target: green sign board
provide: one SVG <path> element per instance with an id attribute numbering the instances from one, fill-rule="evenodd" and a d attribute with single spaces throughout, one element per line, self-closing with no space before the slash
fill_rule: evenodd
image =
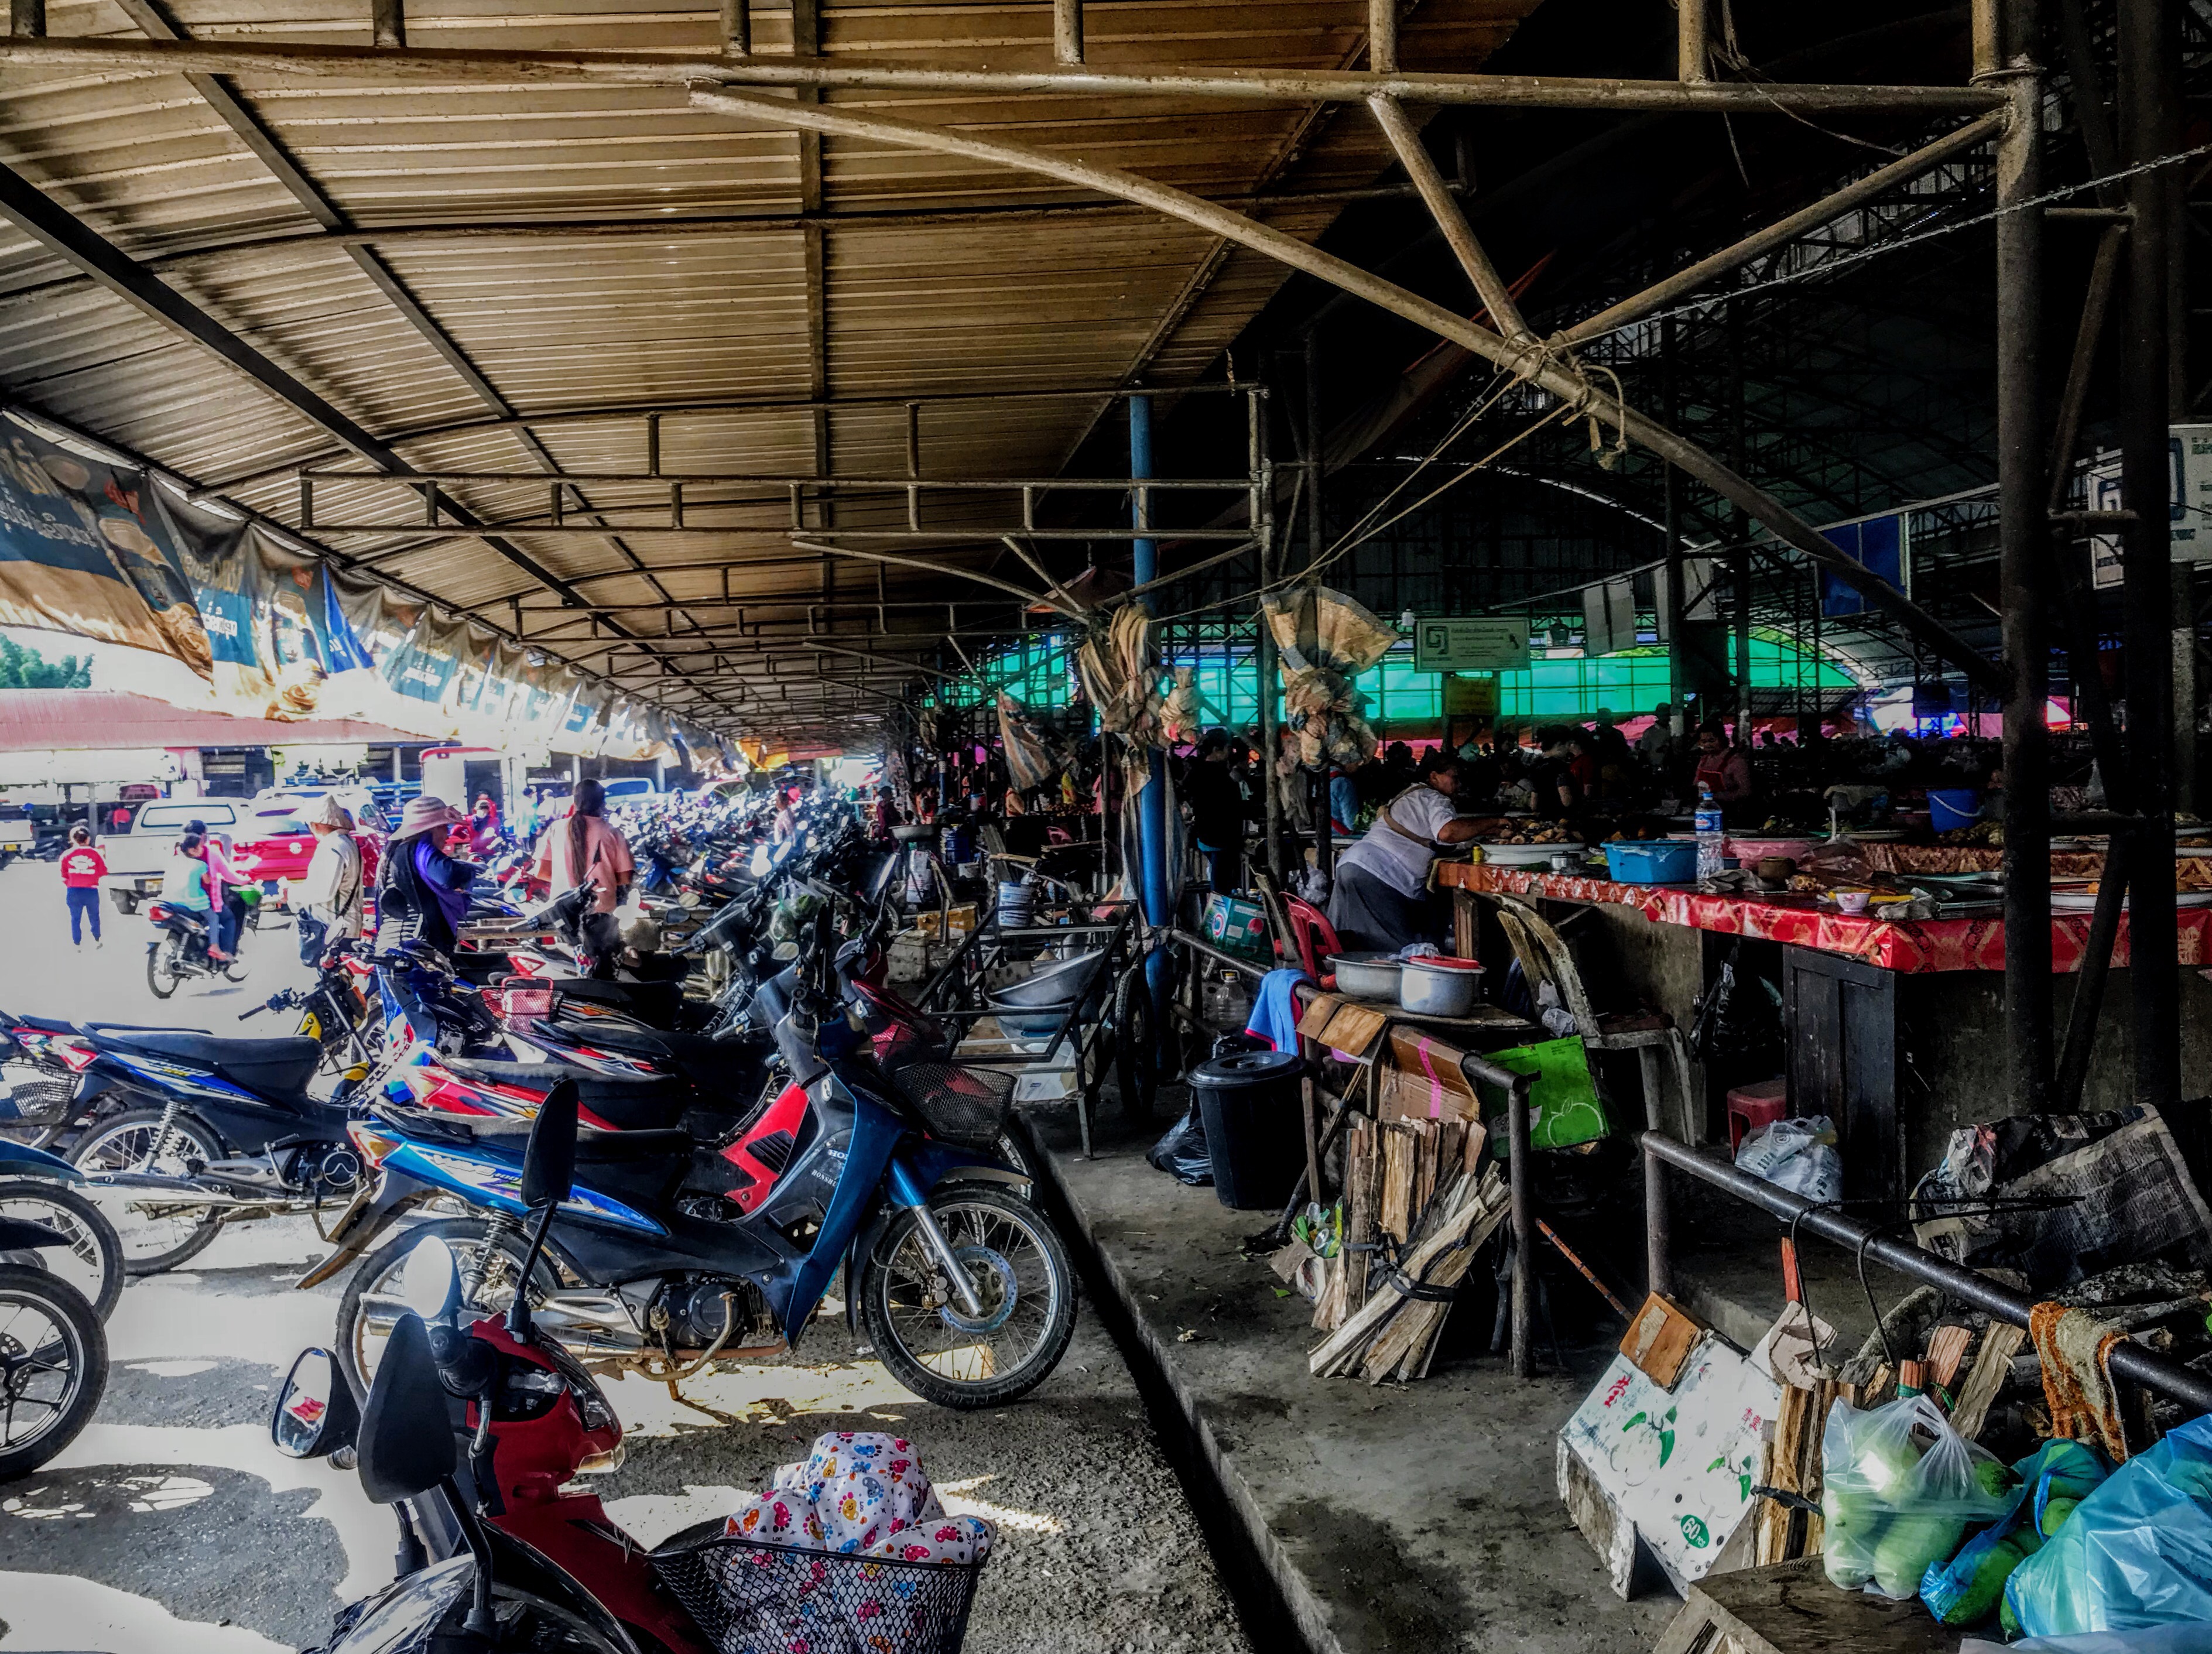
<path id="1" fill-rule="evenodd" d="M 1474 617 L 1420 617 L 1414 627 L 1414 669 L 1419 672 L 1501 672 L 1526 670 L 1529 664 L 1529 640 L 1527 624 L 1516 618 Z"/>

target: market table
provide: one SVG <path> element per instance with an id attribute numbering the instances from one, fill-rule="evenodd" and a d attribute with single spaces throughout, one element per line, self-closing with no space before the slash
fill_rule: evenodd
<path id="1" fill-rule="evenodd" d="M 1685 885 L 1632 885 L 1600 878 L 1449 861 L 1437 867 L 1438 884 L 1459 892 L 1504 893 L 1522 897 L 1632 907 L 1652 921 L 1714 933 L 1757 938 L 1853 958 L 1881 970 L 1904 974 L 1948 971 L 2002 971 L 2004 967 L 2004 926 L 2001 918 L 1892 921 L 1841 914 L 1808 897 L 1709 894 Z M 2051 921 L 2054 970 L 2069 973 L 2081 969 L 2087 949 L 2091 915 L 2059 915 Z M 2206 933 L 2212 929 L 2212 909 L 2191 909 L 2179 914 L 2180 961 L 2185 967 L 2206 964 Z M 2124 913 L 2111 964 L 2118 968 L 2129 964 L 2129 921 Z"/>
<path id="2" fill-rule="evenodd" d="M 1476 952 L 1478 896 L 1578 906 L 1592 918 L 1577 939 L 1588 967 L 1601 964 L 1628 993 L 1690 1028 L 1702 994 L 1732 949 L 1732 939 L 1778 945 L 1786 1073 L 1792 1114 L 1833 1119 L 1842 1141 L 1848 1197 L 1896 1200 L 1942 1155 L 1952 1130 L 2004 1112 L 1991 1041 L 2001 1028 L 2004 926 L 2000 917 L 1909 921 L 1843 915 L 1808 896 L 1709 894 L 1685 885 L 1649 886 L 1538 869 L 1448 861 L 1437 867 L 1438 883 L 1453 892 L 1460 952 Z M 2189 908 L 2178 915 L 2185 1000 L 2200 998 L 2212 911 Z M 2061 979 L 2082 969 L 2092 919 L 2087 914 L 2056 915 L 2052 921 L 2054 970 Z M 1717 1116 L 1717 1089 L 1697 1071 L 1684 1089 L 1683 1131 L 1708 1135 Z M 2083 1108 L 2122 1107 L 2130 1098 L 2119 1068 L 2093 1070 Z M 2101 1040 L 2125 1039 L 2125 993 L 2106 996 Z M 2124 916 L 2110 962 L 2118 970 L 2130 962 Z M 2188 1048 L 2184 1063 L 2202 1061 L 2202 1050 Z M 1737 1073 L 1721 1085 L 1767 1076 Z M 2198 1020 L 2184 1015 L 2185 1043 Z"/>

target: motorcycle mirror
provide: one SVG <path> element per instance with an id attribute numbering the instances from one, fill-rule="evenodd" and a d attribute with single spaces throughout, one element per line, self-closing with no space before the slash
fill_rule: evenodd
<path id="1" fill-rule="evenodd" d="M 459 1300 L 459 1284 L 457 1266 L 449 1245 L 441 1237 L 433 1236 L 412 1249 L 405 1266 L 400 1295 L 406 1306 L 429 1324 L 445 1320 Z"/>
<path id="2" fill-rule="evenodd" d="M 533 1209 L 565 1201 L 571 1193 L 578 1126 L 579 1091 L 574 1079 L 564 1079 L 549 1092 L 538 1111 L 527 1143 L 520 1183 L 520 1197 L 525 1206 Z"/>
<path id="3" fill-rule="evenodd" d="M 364 1490 L 374 1503 L 392 1504 L 422 1494 L 453 1475 L 457 1463 L 453 1435 L 447 1419 L 446 1395 L 423 1323 L 410 1312 L 397 1318 L 386 1344 L 358 1427 L 358 1470 Z"/>
<path id="4" fill-rule="evenodd" d="M 355 1444 L 361 1419 L 349 1386 L 344 1382 L 330 1352 L 312 1347 L 296 1357 L 270 1420 L 271 1442 L 283 1455 L 297 1459 L 320 1458 Z"/>

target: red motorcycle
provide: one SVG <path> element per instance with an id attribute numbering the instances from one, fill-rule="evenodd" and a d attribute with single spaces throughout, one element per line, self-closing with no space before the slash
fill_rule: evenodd
<path id="1" fill-rule="evenodd" d="M 515 1295 L 503 1317 L 467 1317 L 453 1253 L 434 1237 L 413 1249 L 404 1281 L 410 1311 L 395 1326 L 364 1408 L 359 1412 L 335 1358 L 313 1348 L 296 1359 L 270 1421 L 273 1441 L 289 1456 L 353 1459 L 372 1498 L 398 1508 L 401 1535 L 395 1584 L 343 1613 L 327 1654 L 398 1646 L 386 1634 L 393 1624 L 435 1626 L 459 1639 L 425 1645 L 484 1648 L 587 1647 L 626 1654 L 713 1654 L 714 1645 L 656 1576 L 643 1548 L 611 1522 L 597 1495 L 569 1486 L 574 1477 L 618 1469 L 623 1454 L 620 1420 L 594 1380 L 564 1349 L 534 1329 L 527 1294 Z M 532 1133 L 520 1179 L 522 1199 L 536 1215 L 524 1277 L 542 1251 L 552 1213 L 569 1195 L 578 1120 L 572 1092 L 549 1100 Z M 540 1645 L 518 1621 L 547 1615 L 565 1639 Z"/>

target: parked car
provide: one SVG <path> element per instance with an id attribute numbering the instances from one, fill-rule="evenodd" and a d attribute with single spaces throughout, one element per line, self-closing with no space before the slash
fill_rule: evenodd
<path id="1" fill-rule="evenodd" d="M 315 848 L 315 835 L 297 812 L 298 806 L 279 803 L 260 807 L 236 830 L 229 857 L 234 872 L 259 882 L 265 901 L 289 907 L 289 886 L 304 878 Z"/>
<path id="2" fill-rule="evenodd" d="M 101 885 L 118 912 L 127 916 L 137 913 L 141 902 L 159 892 L 174 846 L 188 821 L 200 820 L 228 847 L 237 841 L 240 829 L 251 822 L 251 807 L 244 800 L 204 798 L 153 800 L 139 808 L 127 832 L 104 834 L 94 841 L 110 870 Z"/>
<path id="3" fill-rule="evenodd" d="M 601 784 L 608 804 L 634 804 L 647 801 L 661 796 L 660 791 L 649 776 L 606 778 Z"/>

